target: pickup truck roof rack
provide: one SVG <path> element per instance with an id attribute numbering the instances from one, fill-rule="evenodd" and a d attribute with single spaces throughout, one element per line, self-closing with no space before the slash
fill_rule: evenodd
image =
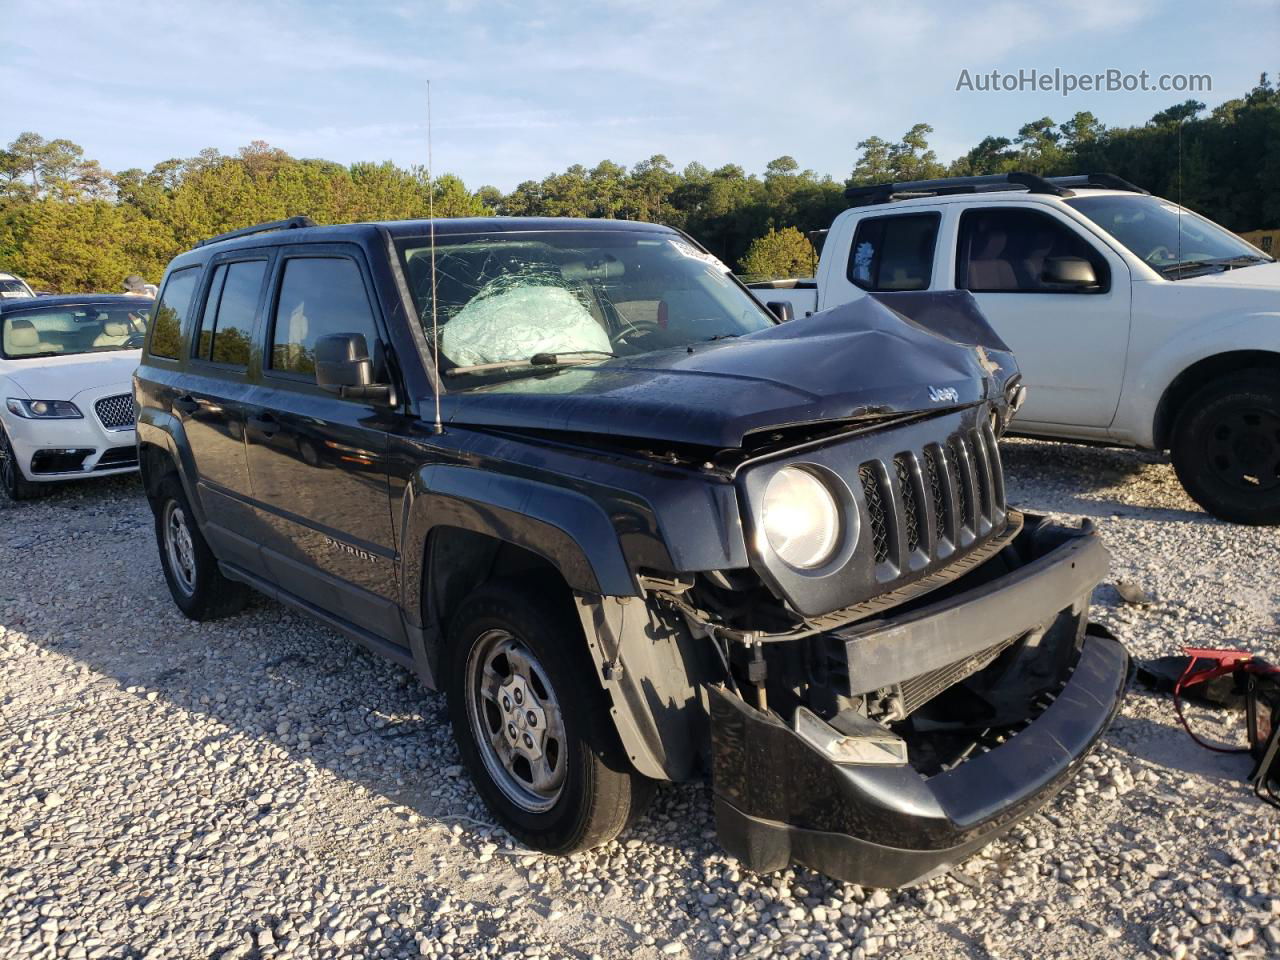
<path id="1" fill-rule="evenodd" d="M 1072 191 L 1037 175 L 1023 172 L 965 177 L 955 177 L 848 187 L 844 195 L 855 206 L 869 205 L 919 197 L 1007 190 L 1021 187 L 1028 192 L 1071 197 Z"/>
<path id="2" fill-rule="evenodd" d="M 1048 182 L 1063 187 L 1094 187 L 1132 192 L 1149 196 L 1149 191 L 1113 174 L 1107 173 L 1092 173 L 1079 175 L 1048 177 Z"/>
<path id="3" fill-rule="evenodd" d="M 313 227 L 318 225 L 309 217 L 304 215 L 290 217 L 282 220 L 268 222 L 223 233 L 206 239 L 195 245 L 199 247 L 240 237 L 278 230 Z"/>
<path id="4" fill-rule="evenodd" d="M 1097 173 L 1066 176 L 1044 177 L 1024 172 L 1012 172 L 1005 174 L 943 178 L 848 187 L 844 194 L 853 206 L 870 205 L 920 197 L 1000 191 L 1020 188 L 1028 192 L 1068 197 L 1073 195 L 1072 187 L 1094 187 L 1147 194 L 1147 191 L 1113 174 Z"/>

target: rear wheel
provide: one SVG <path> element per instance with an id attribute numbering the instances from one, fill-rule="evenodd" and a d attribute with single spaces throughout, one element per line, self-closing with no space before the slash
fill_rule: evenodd
<path id="1" fill-rule="evenodd" d="M 532 848 L 562 855 L 604 844 L 617 836 L 648 802 L 653 783 L 631 769 L 619 745 L 599 682 L 588 668 L 580 626 L 544 594 L 515 581 L 499 581 L 481 587 L 464 602 L 450 629 L 446 687 L 454 734 L 463 759 L 485 803 L 508 831 Z"/>
<path id="2" fill-rule="evenodd" d="M 1255 525 L 1274 525 L 1280 523 L 1280 375 L 1266 370 L 1246 370 L 1237 375 L 1212 382 L 1201 388 L 1187 400 L 1175 423 L 1172 446 L 1172 461 L 1179 479 L 1191 497 L 1212 515 L 1231 522 Z"/>
<path id="3" fill-rule="evenodd" d="M 22 473 L 6 431 L 0 424 L 0 486 L 11 501 L 29 500 L 40 493 L 39 485 L 27 480 Z"/>
<path id="4" fill-rule="evenodd" d="M 188 501 L 176 474 L 169 474 L 160 482 L 153 506 L 155 511 L 156 535 L 163 571 L 175 603 L 189 619 L 200 621 L 211 620 L 239 613 L 247 603 L 249 595 L 247 586 L 225 577 L 199 529 Z"/>

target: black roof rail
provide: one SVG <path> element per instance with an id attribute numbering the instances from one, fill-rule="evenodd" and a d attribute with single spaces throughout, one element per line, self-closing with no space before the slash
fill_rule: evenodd
<path id="1" fill-rule="evenodd" d="M 199 247 L 240 237 L 278 230 L 318 226 L 309 216 L 301 215 L 281 220 L 268 222 L 223 233 L 198 242 L 195 246 Z"/>
<path id="2" fill-rule="evenodd" d="M 1038 175 L 1022 172 L 965 177 L 955 177 L 848 187 L 844 195 L 855 206 L 868 205 L 915 197 L 994 191 L 1022 188 L 1029 192 L 1067 197 L 1072 195 L 1072 191 Z"/>
<path id="3" fill-rule="evenodd" d="M 1053 184 L 1064 187 L 1095 187 L 1139 193 L 1145 195 L 1150 195 L 1148 191 L 1111 173 L 1092 173 L 1087 174 L 1068 176 L 1061 176 L 1046 178 Z"/>

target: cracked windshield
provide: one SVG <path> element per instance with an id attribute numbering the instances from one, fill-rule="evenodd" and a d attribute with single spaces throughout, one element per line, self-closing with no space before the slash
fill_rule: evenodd
<path id="1" fill-rule="evenodd" d="M 599 361 L 743 335 L 770 327 L 774 321 L 737 283 L 720 261 L 678 238 L 642 232 L 592 230 L 436 237 L 435 280 L 441 361 L 447 375 L 503 375 L 544 366 Z M 401 244 L 406 276 L 427 335 L 431 335 L 432 268 L 430 242 L 425 237 Z"/>

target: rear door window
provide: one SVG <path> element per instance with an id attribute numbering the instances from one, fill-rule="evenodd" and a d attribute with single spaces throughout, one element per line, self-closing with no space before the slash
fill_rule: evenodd
<path id="1" fill-rule="evenodd" d="M 340 333 L 362 334 L 372 355 L 378 344 L 377 329 L 360 270 L 354 261 L 345 257 L 295 257 L 285 261 L 275 313 L 271 344 L 270 368 L 279 372 L 312 378 L 315 372 L 314 352 L 316 341 L 322 336 Z"/>
<path id="2" fill-rule="evenodd" d="M 882 291 L 925 290 L 930 287 L 940 214 L 933 212 L 864 218 L 858 224 L 847 269 L 848 280 L 865 290 Z"/>
<path id="3" fill-rule="evenodd" d="M 1086 292 L 1102 293 L 1109 289 L 1109 268 L 1103 256 L 1075 230 L 1050 215 L 1035 210 L 1013 207 L 966 209 L 960 220 L 956 267 L 956 287 L 975 293 L 1063 293 L 1062 287 L 1045 281 L 1044 270 L 1047 261 L 1054 258 L 1075 258 L 1087 260 L 1093 267 L 1099 285 Z"/>
<path id="4" fill-rule="evenodd" d="M 216 267 L 203 313 L 195 354 L 199 359 L 246 368 L 249 361 L 252 333 L 266 267 L 265 259 L 220 264 Z"/>
<path id="5" fill-rule="evenodd" d="M 189 311 L 200 272 L 200 267 L 192 266 L 175 271 L 169 276 L 156 307 L 152 330 L 149 352 L 151 356 L 175 360 L 180 356 L 182 337 L 182 328 Z"/>

